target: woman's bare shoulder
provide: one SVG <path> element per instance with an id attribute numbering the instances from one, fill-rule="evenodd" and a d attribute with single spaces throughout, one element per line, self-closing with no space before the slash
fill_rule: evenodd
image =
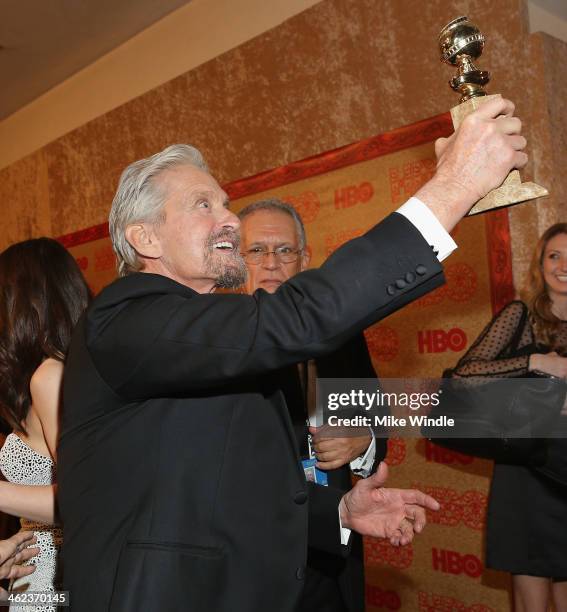
<path id="1" fill-rule="evenodd" d="M 52 358 L 46 358 L 40 365 L 33 374 L 30 381 L 30 390 L 33 402 L 35 396 L 41 396 L 47 393 L 58 393 L 60 388 L 63 374 L 64 364 L 59 360 Z"/>

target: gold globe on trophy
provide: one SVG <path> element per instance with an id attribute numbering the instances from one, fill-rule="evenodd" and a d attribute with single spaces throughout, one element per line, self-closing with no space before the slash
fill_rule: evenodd
<path id="1" fill-rule="evenodd" d="M 460 104 L 451 109 L 453 124 L 456 130 L 464 118 L 483 103 L 494 97 L 486 94 L 483 87 L 490 81 L 490 72 L 478 69 L 473 62 L 481 56 L 484 46 L 485 38 L 476 25 L 472 24 L 465 15 L 453 20 L 442 29 L 438 39 L 442 62 L 457 67 L 457 74 L 448 82 L 452 89 L 461 94 Z M 470 211 L 469 215 L 475 214 L 496 208 L 523 202 L 548 195 L 548 190 L 534 183 L 522 183 L 518 170 L 512 170 L 500 187 L 492 191 L 479 201 Z"/>

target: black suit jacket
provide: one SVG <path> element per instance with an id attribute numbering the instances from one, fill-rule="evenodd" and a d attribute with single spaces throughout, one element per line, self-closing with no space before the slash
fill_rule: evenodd
<path id="1" fill-rule="evenodd" d="M 261 290 L 252 296 L 200 294 L 163 276 L 139 273 L 117 280 L 100 294 L 76 328 L 67 359 L 58 464 L 59 505 L 65 531 L 62 556 L 65 588 L 70 591 L 71 609 L 80 612 L 131 612 L 145 610 L 228 612 L 292 611 L 299 597 L 305 573 L 309 516 L 317 527 L 309 530 L 309 544 L 337 553 L 338 528 L 336 510 L 342 491 L 326 487 L 327 504 L 307 504 L 306 486 L 287 409 L 274 370 L 333 351 L 359 331 L 443 282 L 441 267 L 419 232 L 403 216 L 392 214 L 368 233 L 337 250 L 321 268 L 297 275 L 271 295 Z M 337 538 L 329 543 L 328 532 L 335 529 Z M 406 278 L 403 288 L 395 283 Z"/>
<path id="2" fill-rule="evenodd" d="M 301 612 L 334 611 L 363 612 L 365 608 L 364 598 L 365 592 L 362 537 L 353 531 L 349 539 L 348 547 L 344 547 L 342 556 L 309 546 L 305 584 L 298 608 Z M 314 360 L 318 378 L 376 378 L 377 374 L 374 369 L 363 334 L 358 334 L 336 350 Z M 308 453 L 306 441 L 308 432 L 306 425 L 307 410 L 304 387 L 299 379 L 297 365 L 282 370 L 282 387 L 292 420 L 301 457 L 306 457 Z M 344 493 L 352 488 L 352 475 L 349 464 L 327 472 L 328 484 Z M 310 505 L 323 504 L 328 500 L 322 487 L 313 483 L 307 483 L 311 489 L 309 499 Z M 374 472 L 379 462 L 386 456 L 387 440 L 383 437 L 376 437 L 376 453 L 370 471 Z M 327 538 L 332 539 L 338 536 L 334 528 Z M 309 529 L 316 529 L 312 521 Z M 338 521 L 337 507 L 335 507 L 336 516 Z"/>

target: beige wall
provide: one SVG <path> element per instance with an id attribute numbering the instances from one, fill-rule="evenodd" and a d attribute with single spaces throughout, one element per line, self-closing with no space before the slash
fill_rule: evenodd
<path id="1" fill-rule="evenodd" d="M 61 234 L 105 221 L 120 170 L 129 162 L 175 141 L 189 141 L 202 148 L 222 183 L 365 138 L 445 111 L 458 101 L 446 83 L 452 71 L 438 61 L 435 40 L 441 26 L 460 13 L 471 14 L 489 39 L 480 65 L 493 73 L 489 92 L 500 92 L 515 100 L 529 138 L 532 163 L 525 174 L 552 188 L 552 198 L 537 206 L 530 204 L 511 208 L 516 274 L 522 276 L 533 236 L 563 213 L 560 207 L 565 201 L 564 166 L 565 84 L 560 72 L 567 59 L 567 44 L 539 34 L 530 36 L 527 6 L 523 0 L 428 0 L 326 0 L 317 3 L 310 0 L 194 0 L 0 124 L 0 161 L 13 160 L 0 173 L 0 195 L 6 211 L 0 246 L 41 233 Z"/>
<path id="2" fill-rule="evenodd" d="M 237 0 L 192 0 L 189 4 L 172 13 L 137 35 L 0 123 L 0 168 L 4 167 L 85 123 L 172 79 L 278 25 L 285 20 L 316 4 L 322 0 Z M 567 43 L 567 8 L 561 8 L 561 0 L 528 0 L 527 5 L 530 32 L 543 32 Z M 469 11 L 470 3 L 460 8 L 465 12 Z M 402 3 L 407 0 L 388 0 Z"/>
<path id="3" fill-rule="evenodd" d="M 510 209 L 510 221 L 513 255 L 513 270 L 516 287 L 522 286 L 525 282 L 534 244 L 537 238 L 550 224 L 567 221 L 567 178 L 565 172 L 567 165 L 567 85 L 565 78 L 565 66 L 567 62 L 567 43 L 542 33 L 531 34 L 528 40 L 526 69 L 523 74 L 527 86 L 524 92 L 526 114 L 523 116 L 531 161 L 528 171 L 524 173 L 549 190 L 550 196 L 540 200 L 535 204 L 524 204 Z"/>
<path id="4" fill-rule="evenodd" d="M 315 4 L 321 0 L 192 0 L 190 3 L 168 15 L 9 117 L 0 122 L 0 169 L 91 120 L 180 75 L 262 33 Z"/>

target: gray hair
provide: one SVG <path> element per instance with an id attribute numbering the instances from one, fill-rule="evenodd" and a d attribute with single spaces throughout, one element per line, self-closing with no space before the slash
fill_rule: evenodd
<path id="1" fill-rule="evenodd" d="M 166 198 L 163 188 L 155 181 L 156 177 L 165 170 L 185 165 L 191 165 L 208 172 L 208 168 L 202 155 L 195 147 L 185 144 L 175 144 L 152 156 L 132 163 L 122 173 L 109 216 L 109 230 L 113 248 L 117 257 L 117 265 L 119 276 L 125 276 L 141 269 L 141 263 L 135 250 L 126 239 L 125 231 L 128 226 L 140 222 L 159 223 L 163 218 L 163 208 Z"/>
<path id="2" fill-rule="evenodd" d="M 298 237 L 300 251 L 306 248 L 306 236 L 303 222 L 299 214 L 292 205 L 276 198 L 272 198 L 255 202 L 243 208 L 238 214 L 239 219 L 242 220 L 253 213 L 261 210 L 278 211 L 285 213 L 292 217 L 295 223 Z"/>

